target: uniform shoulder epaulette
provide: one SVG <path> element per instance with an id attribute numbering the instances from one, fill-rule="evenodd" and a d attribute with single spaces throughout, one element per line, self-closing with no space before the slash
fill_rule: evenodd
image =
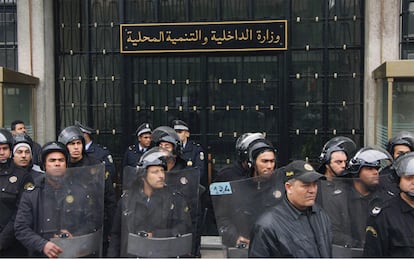
<path id="1" fill-rule="evenodd" d="M 31 182 L 29 182 L 24 185 L 24 189 L 27 191 L 32 191 L 37 187 Z"/>
<path id="2" fill-rule="evenodd" d="M 375 216 L 379 215 L 383 208 L 379 206 L 375 206 L 371 209 L 370 214 L 371 216 Z"/>
<path id="3" fill-rule="evenodd" d="M 370 215 L 372 216 L 376 216 L 380 214 L 383 210 L 389 206 L 391 200 L 393 200 L 392 198 L 384 201 L 380 204 L 373 207 L 372 208 L 370 211 Z"/>

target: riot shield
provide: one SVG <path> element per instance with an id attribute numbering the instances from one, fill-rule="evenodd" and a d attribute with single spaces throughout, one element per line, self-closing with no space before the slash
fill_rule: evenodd
<path id="1" fill-rule="evenodd" d="M 102 235 L 104 203 L 104 177 L 105 169 L 103 164 L 91 166 L 68 168 L 62 178 L 49 178 L 55 184 L 51 185 L 45 185 L 45 190 L 42 198 L 43 208 L 43 215 L 42 215 L 44 227 L 42 231 L 42 235 L 62 248 L 63 252 L 58 256 L 69 258 L 91 256 L 100 256 L 102 248 Z"/>
<path id="2" fill-rule="evenodd" d="M 379 213 L 378 212 L 383 203 L 397 195 L 391 192 L 379 184 L 375 186 L 370 187 L 371 193 L 365 196 L 360 194 L 355 187 L 360 178 L 343 178 L 337 177 L 329 180 L 321 180 L 318 185 L 318 191 L 320 194 L 317 202 L 324 210 L 330 218 L 332 227 L 333 243 L 332 251 L 334 257 L 361 257 L 365 241 L 365 231 L 367 218 L 371 214 Z M 380 183 L 383 176 L 374 175 L 375 181 Z"/>
<path id="3" fill-rule="evenodd" d="M 237 244 L 236 242 L 239 237 L 249 238 L 252 226 L 258 217 L 267 209 L 279 203 L 284 195 L 284 191 L 283 174 L 276 172 L 269 176 L 261 176 L 228 182 L 217 182 L 210 185 L 210 192 L 217 222 L 218 231 L 222 238 L 223 243 L 227 248 L 227 257 L 247 257 L 247 253 L 248 243 L 241 243 Z"/>
<path id="4" fill-rule="evenodd" d="M 120 257 L 130 256 L 141 257 L 175 257 L 191 254 L 192 240 L 195 233 L 192 222 L 192 216 L 195 215 L 198 209 L 198 194 L 199 170 L 195 168 L 174 171 L 165 173 L 165 183 L 164 187 L 156 189 L 149 195 L 144 191 L 146 178 L 146 171 L 125 167 L 123 172 L 124 176 L 124 183 L 128 183 L 124 189 L 120 205 L 122 209 L 120 212 L 120 224 L 121 230 L 118 238 L 117 233 L 112 232 L 112 239 L 116 238 L 120 239 L 119 246 Z M 119 242 L 114 239 L 114 244 Z"/>
<path id="5" fill-rule="evenodd" d="M 122 190 L 128 190 L 131 186 L 131 185 L 137 177 L 138 173 L 138 167 L 126 166 L 123 168 L 123 172 L 122 176 L 123 178 Z"/>

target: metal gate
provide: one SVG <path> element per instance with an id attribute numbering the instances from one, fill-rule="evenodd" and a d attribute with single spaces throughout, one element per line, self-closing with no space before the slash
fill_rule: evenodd
<path id="1" fill-rule="evenodd" d="M 173 119 L 179 118 L 189 122 L 193 139 L 201 143 L 209 155 L 211 168 L 217 170 L 234 158 L 234 142 L 241 133 L 251 131 L 265 132 L 279 150 L 278 159 L 279 164 L 286 164 L 292 159 L 308 159 L 314 163 L 325 141 L 335 135 L 346 135 L 361 144 L 363 136 L 363 76 L 364 0 L 290 0 L 195 0 L 125 0 L 121 1 L 101 0 L 77 1 L 60 0 L 55 2 L 56 32 L 56 47 L 57 131 L 77 120 L 99 129 L 99 135 L 95 136 L 96 141 L 109 147 L 118 163 L 122 158 L 125 149 L 134 139 L 133 133 L 138 125 L 147 120 L 155 126 L 169 125 Z M 288 19 L 288 51 L 233 53 L 206 53 L 125 55 L 119 52 L 119 23 L 134 23 L 260 20 Z"/>

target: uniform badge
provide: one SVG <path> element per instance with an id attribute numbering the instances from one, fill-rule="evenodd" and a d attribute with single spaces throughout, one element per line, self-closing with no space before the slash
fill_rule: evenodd
<path id="1" fill-rule="evenodd" d="M 340 189 L 336 189 L 335 191 L 334 189 L 334 194 L 337 194 L 335 195 L 340 194 L 342 193 L 342 190 Z"/>
<path id="2" fill-rule="evenodd" d="M 277 199 L 281 198 L 282 194 L 283 193 L 279 190 L 276 190 L 273 194 L 276 199 Z"/>
<path id="3" fill-rule="evenodd" d="M 366 233 L 371 232 L 371 233 L 373 237 L 377 237 L 378 236 L 377 232 L 374 227 L 370 226 L 367 226 L 366 229 Z"/>
<path id="4" fill-rule="evenodd" d="M 204 159 L 204 152 L 200 152 L 200 160 L 203 161 Z"/>
<path id="5" fill-rule="evenodd" d="M 113 160 L 112 155 L 108 155 L 107 157 L 109 162 L 112 163 L 113 163 Z"/>
<path id="6" fill-rule="evenodd" d="M 66 196 L 66 202 L 70 204 L 71 203 L 73 203 L 74 199 L 75 198 L 71 195 L 67 195 L 69 196 Z"/>
<path id="7" fill-rule="evenodd" d="M 106 171 L 105 174 L 105 180 L 108 179 L 109 175 L 110 177 L 110 172 L 108 171 Z"/>
<path id="8" fill-rule="evenodd" d="M 309 164 L 305 163 L 304 166 L 304 168 L 308 171 L 313 171 L 313 167 Z"/>
<path id="9" fill-rule="evenodd" d="M 188 161 L 187 162 L 187 166 L 191 167 L 193 164 L 194 163 L 190 160 Z"/>
<path id="10" fill-rule="evenodd" d="M 372 215 L 377 215 L 381 212 L 381 208 L 376 206 L 371 210 Z"/>
<path id="11" fill-rule="evenodd" d="M 184 185 L 186 185 L 188 183 L 188 179 L 185 177 L 181 177 L 180 179 L 180 183 Z"/>
<path id="12" fill-rule="evenodd" d="M 9 178 L 9 182 L 12 183 L 16 183 L 18 178 L 16 176 L 12 176 Z"/>
<path id="13" fill-rule="evenodd" d="M 25 184 L 24 187 L 25 190 L 29 190 L 30 191 L 34 189 L 34 186 L 32 182 L 29 182 Z"/>
<path id="14" fill-rule="evenodd" d="M 175 206 L 173 205 L 175 204 L 171 203 L 170 210 L 173 210 Z"/>

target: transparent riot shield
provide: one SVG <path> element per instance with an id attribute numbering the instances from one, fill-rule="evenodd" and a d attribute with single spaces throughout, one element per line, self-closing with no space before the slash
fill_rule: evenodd
<path id="1" fill-rule="evenodd" d="M 283 175 L 277 172 L 269 176 L 262 176 L 235 181 L 227 182 L 218 182 L 211 184 L 209 188 L 215 213 L 218 231 L 222 238 L 222 242 L 227 248 L 227 257 L 247 257 L 248 242 L 236 242 L 241 237 L 250 240 L 250 234 L 252 226 L 258 217 L 267 209 L 279 203 L 282 199 L 284 195 L 284 190 Z"/>
<path id="2" fill-rule="evenodd" d="M 120 225 L 120 234 L 112 232 L 112 239 L 121 239 L 119 240 L 114 240 L 114 245 L 119 243 L 119 247 L 110 247 L 111 250 L 118 249 L 121 257 L 129 256 L 142 257 L 173 257 L 190 255 L 192 250 L 192 242 L 194 234 L 194 230 L 192 220 L 193 210 L 195 215 L 198 208 L 198 190 L 199 172 L 196 168 L 170 172 L 165 172 L 165 184 L 161 187 L 152 188 L 152 193 L 148 194 L 145 190 L 146 186 L 150 181 L 147 177 L 145 171 L 141 171 L 137 168 L 125 167 L 123 172 L 124 176 L 124 183 L 128 183 L 124 189 L 120 204 L 121 208 L 119 217 L 115 216 L 116 221 L 120 219 L 118 223 L 113 223 Z"/>
<path id="3" fill-rule="evenodd" d="M 102 245 L 102 235 L 104 203 L 104 165 L 101 164 L 92 166 L 68 168 L 63 177 L 49 178 L 53 185 L 47 184 L 42 198 L 43 208 L 43 215 L 41 215 L 44 226 L 42 230 L 42 235 L 62 248 L 63 252 L 58 256 L 68 258 L 92 256 L 97 257 L 101 255 Z M 49 176 L 46 176 L 47 181 Z"/>
<path id="4" fill-rule="evenodd" d="M 367 195 L 363 195 L 357 190 L 362 181 L 360 178 L 342 178 L 337 177 L 330 180 L 321 180 L 318 185 L 318 190 L 319 194 L 317 202 L 324 210 L 330 218 L 332 226 L 333 244 L 332 251 L 334 257 L 362 257 L 362 254 L 365 241 L 366 222 L 369 215 L 378 213 L 383 203 L 397 195 L 379 184 L 384 176 L 374 175 L 363 181 L 367 183 L 373 184 L 368 188 L 371 192 Z"/>

